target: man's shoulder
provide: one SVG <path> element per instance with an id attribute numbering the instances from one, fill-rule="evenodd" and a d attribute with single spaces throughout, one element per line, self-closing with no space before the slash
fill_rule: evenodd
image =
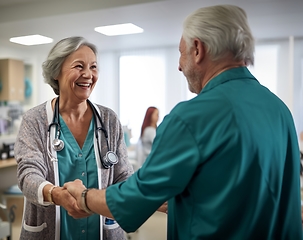
<path id="1" fill-rule="evenodd" d="M 177 115 L 181 117 L 182 118 L 187 116 L 196 115 L 202 115 L 212 108 L 208 107 L 211 106 L 214 99 L 210 100 L 207 96 L 201 95 L 197 95 L 197 96 L 189 100 L 180 102 L 171 110 L 170 114 Z"/>

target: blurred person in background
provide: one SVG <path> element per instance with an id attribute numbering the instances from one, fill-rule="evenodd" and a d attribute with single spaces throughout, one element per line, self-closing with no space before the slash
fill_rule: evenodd
<path id="1" fill-rule="evenodd" d="M 157 123 L 159 119 L 159 109 L 153 106 L 151 106 L 147 108 L 141 128 L 141 132 L 139 142 L 138 140 L 137 153 L 138 165 L 141 166 L 145 161 L 150 152 L 151 152 L 152 144 L 156 135 Z"/>

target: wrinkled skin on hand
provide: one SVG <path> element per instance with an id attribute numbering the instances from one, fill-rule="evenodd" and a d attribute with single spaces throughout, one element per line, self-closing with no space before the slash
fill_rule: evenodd
<path id="1" fill-rule="evenodd" d="M 86 188 L 83 184 L 81 180 L 77 179 L 76 180 L 72 182 L 68 182 L 64 184 L 63 188 L 65 188 L 68 193 L 69 191 L 70 197 L 71 195 L 74 199 L 79 209 L 80 209 L 81 203 L 81 195 L 82 193 Z M 82 210 L 80 210 L 84 212 L 86 211 Z M 88 215 L 87 212 L 86 214 Z M 73 216 L 72 214 L 71 216 Z"/>
<path id="2" fill-rule="evenodd" d="M 70 216 L 77 219 L 78 218 L 84 218 L 90 216 L 90 215 L 83 210 L 78 207 L 77 200 L 70 194 L 66 188 L 62 187 L 56 187 L 53 191 L 52 193 L 53 199 L 56 204 L 61 206 L 66 209 L 66 210 Z"/>

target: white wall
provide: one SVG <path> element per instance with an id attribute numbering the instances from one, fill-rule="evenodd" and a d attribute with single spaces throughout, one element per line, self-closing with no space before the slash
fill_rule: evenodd
<path id="1" fill-rule="evenodd" d="M 293 100 L 294 104 L 293 113 L 295 120 L 296 127 L 299 134 L 303 131 L 303 38 L 295 38 L 294 41 L 294 48 L 293 53 L 294 51 L 293 57 L 294 55 L 293 62 L 293 77 L 294 81 L 293 88 Z M 301 143 L 301 148 L 303 151 L 303 146 Z M 302 138 L 301 141 L 302 143 Z"/>
<path id="2" fill-rule="evenodd" d="M 166 110 L 168 114 L 172 109 L 178 102 L 183 101 L 187 99 L 187 95 L 188 89 L 187 82 L 183 74 L 183 73 L 178 70 L 179 64 L 179 57 L 180 55 L 179 50 L 178 46 L 174 47 L 166 48 L 167 66 L 167 76 L 166 85 L 167 83 L 166 94 L 167 98 L 166 99 Z"/>
<path id="3" fill-rule="evenodd" d="M 99 79 L 91 95 L 90 99 L 94 102 L 101 104 L 112 109 L 117 113 L 119 112 L 119 53 L 113 52 L 105 53 L 99 55 Z"/>
<path id="4" fill-rule="evenodd" d="M 99 64 L 100 68 L 99 75 L 99 80 L 90 98 L 93 101 L 101 104 L 111 108 L 119 115 L 119 64 L 120 52 L 108 52 L 106 53 L 101 53 L 99 57 Z M 155 51 L 163 51 L 166 58 L 167 73 L 166 80 L 166 94 L 165 111 L 163 114 L 168 114 L 173 107 L 180 101 L 186 100 L 187 83 L 182 73 L 178 71 L 178 67 L 179 55 L 178 46 L 173 46 L 175 47 L 171 47 L 156 49 L 149 49 L 150 52 Z M 137 91 L 142 91 L 142 89 L 137 89 Z M 137 50 L 140 51 L 145 51 L 143 50 Z"/>

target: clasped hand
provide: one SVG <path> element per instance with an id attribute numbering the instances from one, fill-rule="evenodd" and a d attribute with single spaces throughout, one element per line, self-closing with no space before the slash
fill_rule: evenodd
<path id="1" fill-rule="evenodd" d="M 63 189 L 64 188 L 69 192 L 72 197 L 73 195 L 75 202 L 76 200 L 77 206 L 80 210 L 81 208 L 81 195 L 82 193 L 86 188 L 83 184 L 81 180 L 77 179 L 76 180 L 72 182 L 68 182 L 63 185 Z M 168 205 L 167 207 L 167 202 L 164 202 L 157 210 L 157 211 L 165 213 L 167 213 Z M 69 212 L 69 215 L 75 218 L 79 218 L 79 216 L 74 214 L 73 212 Z M 83 209 L 80 211 L 85 212 L 86 215 L 84 217 L 90 216 L 83 210 Z"/>
<path id="2" fill-rule="evenodd" d="M 65 183 L 61 189 L 60 195 L 59 197 L 55 199 L 60 199 L 60 202 L 56 202 L 56 204 L 60 205 L 65 208 L 69 215 L 76 219 L 80 218 L 84 218 L 89 216 L 91 215 L 87 213 L 82 209 L 80 207 L 81 194 L 86 187 L 82 184 L 82 181 L 77 179 L 76 181 Z"/>

